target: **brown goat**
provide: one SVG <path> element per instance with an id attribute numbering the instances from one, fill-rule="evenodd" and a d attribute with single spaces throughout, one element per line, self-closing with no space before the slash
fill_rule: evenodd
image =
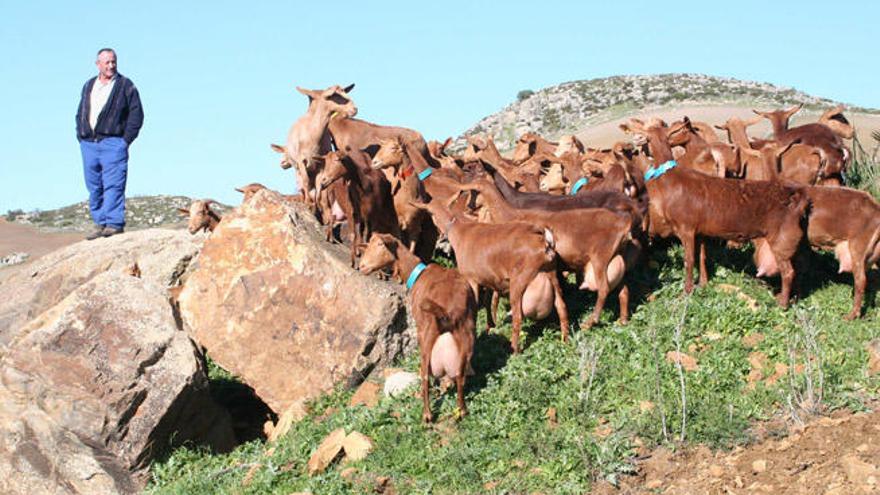
<path id="1" fill-rule="evenodd" d="M 195 234 L 199 231 L 213 232 L 222 218 L 210 208 L 210 204 L 220 204 L 211 199 L 205 199 L 203 200 L 194 200 L 191 204 L 189 208 L 177 208 L 180 213 L 189 217 L 188 225 L 188 229 L 191 234 Z"/>
<path id="2" fill-rule="evenodd" d="M 531 157 L 541 153 L 553 154 L 559 145 L 548 141 L 536 133 L 532 132 L 527 132 L 520 136 L 515 145 L 513 157 L 513 162 L 520 164 L 526 161 Z"/>
<path id="3" fill-rule="evenodd" d="M 770 181 L 741 181 L 712 177 L 681 167 L 674 167 L 673 156 L 668 142 L 666 124 L 658 120 L 645 127 L 635 124 L 646 137 L 656 164 L 673 167 L 661 175 L 649 174 L 645 182 L 650 197 L 649 216 L 649 232 L 664 238 L 674 234 L 683 243 L 685 263 L 685 292 L 690 293 L 693 288 L 693 267 L 696 247 L 700 252 L 700 285 L 707 283 L 704 237 L 714 237 L 741 242 L 763 237 L 768 239 L 770 249 L 780 269 L 782 282 L 782 289 L 777 299 L 782 308 L 788 306 L 792 282 L 795 274 L 791 260 L 803 235 L 800 222 L 808 203 L 806 194 L 801 190 Z"/>
<path id="4" fill-rule="evenodd" d="M 357 108 L 347 93 L 354 88 L 353 84 L 344 88 L 337 85 L 332 86 L 324 90 L 310 90 L 297 87 L 298 91 L 309 98 L 308 110 L 291 127 L 288 133 L 286 147 L 271 146 L 277 151 L 283 151 L 285 156 L 281 163 L 282 168 L 295 167 L 300 188 L 307 205 L 314 208 L 316 199 L 311 197 L 311 191 L 314 186 L 314 178 L 318 171 L 318 165 L 313 162 L 316 157 L 322 156 L 331 150 L 328 129 L 331 117 L 337 114 L 353 117 L 357 114 Z"/>
<path id="5" fill-rule="evenodd" d="M 800 141 L 803 145 L 812 146 L 818 149 L 822 163 L 819 184 L 840 185 L 840 175 L 845 171 L 852 154 L 843 143 L 837 132 L 823 123 L 811 123 L 789 128 L 789 120 L 792 115 L 801 109 L 802 105 L 798 105 L 789 109 L 767 112 L 753 111 L 771 122 L 776 140 L 783 146 L 795 141 Z M 839 115 L 843 118 L 838 110 L 834 115 Z"/>
<path id="6" fill-rule="evenodd" d="M 556 260 L 555 243 L 552 231 L 521 223 L 508 223 L 488 224 L 472 221 L 462 214 L 450 212 L 436 201 L 420 206 L 430 213 L 441 232 L 445 233 L 454 250 L 458 269 L 468 281 L 476 299 L 479 294 L 479 288 L 484 287 L 502 294 L 509 294 L 513 328 L 511 344 L 514 353 L 519 353 L 519 339 L 523 316 L 541 315 L 552 300 L 559 317 L 563 341 L 567 340 L 569 331 L 568 313 L 556 274 Z"/>
<path id="7" fill-rule="evenodd" d="M 372 232 L 387 233 L 399 236 L 399 231 L 392 205 L 390 186 L 382 173 L 369 168 L 367 154 L 359 151 L 350 152 L 334 151 L 325 155 L 320 189 L 326 189 L 340 179 L 345 179 L 345 184 L 352 209 L 350 216 L 352 229 L 351 258 L 353 267 L 356 262 L 356 249 L 361 239 L 367 239 Z"/>
<path id="8" fill-rule="evenodd" d="M 360 272 L 367 274 L 390 267 L 397 273 L 407 277 L 407 287 L 410 291 L 410 304 L 416 324 L 420 354 L 421 395 L 423 404 L 423 421 L 431 423 L 432 419 L 429 397 L 429 377 L 441 378 L 445 375 L 454 380 L 457 388 L 457 403 L 461 416 L 466 415 L 467 409 L 464 400 L 464 386 L 474 347 L 477 304 L 470 286 L 464 277 L 455 269 L 447 269 L 433 263 L 426 266 L 397 239 L 387 234 L 374 234 L 365 248 L 361 259 Z"/>
<path id="9" fill-rule="evenodd" d="M 807 186 L 803 189 L 811 202 L 807 217 L 807 238 L 812 248 L 820 250 L 833 250 L 839 264 L 838 273 L 852 272 L 854 279 L 854 297 L 852 310 L 845 318 L 849 320 L 857 318 L 861 315 L 861 307 L 867 283 L 866 273 L 870 266 L 880 260 L 880 204 L 863 191 L 842 187 Z M 766 275 L 775 275 L 778 270 L 766 240 L 758 239 L 755 243 L 754 261 Z M 777 162 L 779 153 L 774 146 L 766 146 L 762 151 L 762 157 L 767 163 L 768 168 Z"/>
<path id="10" fill-rule="evenodd" d="M 519 221 L 551 230 L 554 234 L 556 251 L 562 262 L 584 278 L 580 288 L 598 292 L 597 302 L 587 327 L 597 324 L 609 292 L 620 285 L 620 319 L 624 324 L 628 319 L 628 287 L 621 283 L 626 269 L 625 255 L 632 225 L 632 217 L 601 208 L 579 209 L 553 212 L 539 209 L 517 209 L 510 206 L 491 181 L 481 179 L 462 186 L 462 190 L 477 190 L 483 197 L 494 221 L 505 222 Z"/>

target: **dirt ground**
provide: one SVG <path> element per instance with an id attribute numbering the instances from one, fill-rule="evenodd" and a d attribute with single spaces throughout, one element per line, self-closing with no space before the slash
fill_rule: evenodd
<path id="1" fill-rule="evenodd" d="M 659 449 L 647 454 L 638 462 L 638 475 L 623 478 L 618 489 L 602 481 L 594 492 L 605 495 L 622 494 L 811 494 L 844 495 L 879 494 L 880 487 L 880 412 L 854 414 L 842 412 L 815 420 L 802 427 L 790 429 L 789 435 L 773 437 L 774 427 L 767 429 L 763 441 L 747 447 L 739 447 L 729 451 L 713 451 L 703 446 L 672 452 L 666 449 Z"/>
<path id="2" fill-rule="evenodd" d="M 16 252 L 23 252 L 30 255 L 25 263 L 29 263 L 38 258 L 61 247 L 83 240 L 84 233 L 66 233 L 43 232 L 31 226 L 17 224 L 0 218 L 0 258 Z"/>
<path id="3" fill-rule="evenodd" d="M 724 123 L 729 117 L 738 117 L 742 119 L 750 119 L 756 116 L 749 107 L 727 106 L 684 106 L 684 107 L 639 111 L 627 116 L 581 130 L 576 135 L 587 145 L 597 147 L 611 146 L 617 141 L 625 140 L 625 135 L 617 126 L 636 116 L 643 119 L 658 117 L 670 122 L 681 118 L 686 115 L 695 121 L 702 121 L 713 125 Z M 864 146 L 870 147 L 874 142 L 870 136 L 871 130 L 880 129 L 880 115 L 859 114 L 843 113 L 856 128 L 858 137 Z M 801 111 L 792 117 L 791 127 L 817 121 L 820 113 Z M 748 128 L 748 132 L 751 137 L 769 136 L 772 130 L 767 120 Z M 717 131 L 723 141 L 727 140 L 726 131 Z M 852 144 L 847 140 L 847 146 Z"/>

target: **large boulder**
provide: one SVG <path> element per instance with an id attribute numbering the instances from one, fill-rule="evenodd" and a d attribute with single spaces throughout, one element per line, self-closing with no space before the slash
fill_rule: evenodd
<path id="1" fill-rule="evenodd" d="M 13 338 L 19 328 L 30 320 L 58 303 L 78 287 L 106 271 L 121 272 L 136 262 L 140 268 L 143 278 L 162 290 L 175 282 L 185 270 L 190 260 L 199 252 L 204 236 L 193 236 L 183 230 L 150 229 L 89 241 L 82 241 L 62 248 L 26 265 L 6 268 L 0 274 L 0 348 Z"/>
<path id="2" fill-rule="evenodd" d="M 374 368 L 383 367 L 414 345 L 414 332 L 408 327 L 403 290 L 399 285 L 364 276 L 351 269 L 347 249 L 324 241 L 323 229 L 302 205 L 285 203 L 277 191 L 261 190 L 239 207 L 228 214 L 206 242 L 180 295 L 180 308 L 185 327 L 213 360 L 245 381 L 270 408 L 279 413 L 330 390 L 338 383 L 355 386 Z"/>
<path id="3" fill-rule="evenodd" d="M 160 285 L 114 271 L 98 275 L 71 292 L 65 299 L 20 329 L 0 360 L 0 493 L 134 493 L 144 486 L 149 462 L 182 442 L 209 444 L 219 451 L 233 448 L 234 441 L 228 415 L 211 401 L 203 363 L 188 335 L 178 329 Z"/>

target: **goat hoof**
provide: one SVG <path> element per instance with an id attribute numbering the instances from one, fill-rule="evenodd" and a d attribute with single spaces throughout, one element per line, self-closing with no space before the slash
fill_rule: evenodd
<path id="1" fill-rule="evenodd" d="M 852 321 L 858 319 L 860 316 L 860 312 L 856 311 L 854 311 L 845 316 L 844 319 L 847 321 Z"/>
<path id="2" fill-rule="evenodd" d="M 424 412 L 422 416 L 422 419 L 424 423 L 430 423 L 433 421 L 433 417 L 431 412 Z"/>

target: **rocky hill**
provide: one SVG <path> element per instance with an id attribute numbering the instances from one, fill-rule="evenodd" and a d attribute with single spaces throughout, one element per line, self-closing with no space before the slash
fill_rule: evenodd
<path id="1" fill-rule="evenodd" d="M 776 86 L 771 84 L 698 74 L 662 74 L 657 75 L 619 76 L 563 83 L 536 91 L 526 90 L 520 92 L 517 100 L 498 112 L 486 117 L 467 130 L 464 135 L 489 133 L 493 135 L 499 148 L 503 150 L 510 149 L 518 136 L 530 130 L 552 138 L 564 134 L 572 134 L 588 127 L 646 110 L 673 107 L 716 105 L 723 106 L 775 107 L 802 103 L 807 110 L 824 109 L 839 103 L 828 99 L 809 95 L 796 89 Z M 880 115 L 880 110 L 849 106 L 851 112 Z M 463 138 L 459 138 L 455 145 L 463 146 Z"/>
<path id="2" fill-rule="evenodd" d="M 157 195 L 158 196 L 134 196 L 126 199 L 126 215 L 127 229 L 134 230 L 157 227 L 169 227 L 185 225 L 186 219 L 178 212 L 176 208 L 188 208 L 193 199 L 185 196 L 179 196 Z M 90 229 L 92 224 L 87 201 L 77 203 L 52 210 L 24 212 L 20 210 L 9 211 L 6 215 L 7 220 L 22 224 L 31 225 L 45 230 L 56 231 L 84 231 Z M 217 212 L 222 214 L 231 207 L 225 205 L 213 206 Z"/>

